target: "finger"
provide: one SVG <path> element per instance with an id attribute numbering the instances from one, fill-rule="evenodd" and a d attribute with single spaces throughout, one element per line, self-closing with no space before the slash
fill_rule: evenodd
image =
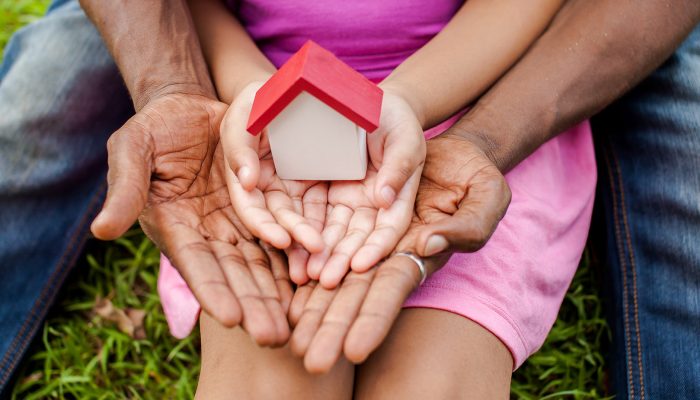
<path id="1" fill-rule="evenodd" d="M 289 266 L 289 274 L 293 282 L 298 285 L 302 285 L 308 282 L 309 278 L 307 271 L 307 263 L 310 257 L 310 253 L 304 249 L 304 248 L 299 242 L 293 242 L 291 246 L 287 250 L 287 255 Z"/>
<path id="2" fill-rule="evenodd" d="M 322 237 L 325 245 L 323 250 L 310 256 L 308 262 L 307 269 L 308 275 L 314 279 L 319 279 L 323 267 L 331 256 L 333 250 L 345 235 L 353 213 L 351 209 L 344 205 L 328 206 L 330 212 L 326 219 L 327 223 L 322 232 Z"/>
<path id="3" fill-rule="evenodd" d="M 383 156 L 378 171 L 374 191 L 374 197 L 378 207 L 387 208 L 391 206 L 406 183 L 417 171 L 420 175 L 425 158 L 425 141 L 422 135 L 405 135 L 404 132 L 391 132 L 387 135 L 384 147 Z"/>
<path id="4" fill-rule="evenodd" d="M 376 226 L 364 244 L 353 257 L 351 261 L 351 268 L 357 272 L 364 272 L 371 268 L 391 253 L 408 228 L 412 218 L 416 195 L 420 178 L 420 173 L 415 173 L 405 184 L 395 202 L 387 209 L 380 210 L 377 216 Z"/>
<path id="5" fill-rule="evenodd" d="M 352 258 L 358 250 L 364 243 L 374 228 L 374 223 L 376 219 L 377 210 L 364 207 L 356 209 L 351 219 L 345 236 L 334 249 L 330 257 L 323 268 L 320 277 L 320 282 L 324 287 L 329 288 L 335 287 L 347 273 L 350 267 L 350 262 Z"/>
<path id="6" fill-rule="evenodd" d="M 285 344 L 289 338 L 289 325 L 287 320 L 286 313 L 281 303 L 281 299 L 278 289 L 277 283 L 270 267 L 270 261 L 265 251 L 257 243 L 241 240 L 236 246 L 242 253 L 253 278 L 260 292 L 261 298 L 273 322 L 276 334 L 276 339 L 270 344 L 273 346 L 280 346 Z"/>
<path id="7" fill-rule="evenodd" d="M 294 293 L 289 309 L 288 316 L 290 323 L 293 327 L 297 325 L 305 307 L 317 283 L 316 281 L 309 281 L 308 283 L 298 287 Z"/>
<path id="8" fill-rule="evenodd" d="M 236 175 L 240 181 L 242 187 L 247 191 L 253 190 L 256 186 L 260 175 L 259 155 L 260 145 L 260 138 L 262 133 L 255 135 L 250 134 L 246 129 L 246 124 L 248 116 L 252 107 L 253 95 L 248 96 L 244 95 L 240 96 L 229 108 L 221 124 L 221 140 L 225 158 L 228 166 Z"/>
<path id="9" fill-rule="evenodd" d="M 296 212 L 302 214 L 313 228 L 320 232 L 322 231 L 325 220 L 325 214 L 327 203 L 328 184 L 320 182 L 307 189 L 300 201 L 293 200 L 293 204 Z M 288 252 L 290 275 L 296 284 L 302 285 L 308 281 L 307 265 L 311 254 L 302 247 L 298 242 L 294 242 Z"/>
<path id="10" fill-rule="evenodd" d="M 105 202 L 101 211 L 91 225 L 91 230 L 96 237 L 103 240 L 113 240 L 120 236 L 133 225 L 146 204 L 152 171 L 153 151 L 152 142 L 144 139 L 151 133 L 143 131 L 143 125 L 136 122 L 140 115 L 133 117 L 120 129 L 111 136 L 108 142 L 108 163 L 109 167 L 107 177 L 108 188 Z"/>
<path id="11" fill-rule="evenodd" d="M 211 241 L 211 246 L 225 274 L 227 280 L 240 304 L 243 316 L 242 323 L 243 328 L 247 331 L 256 343 L 261 346 L 269 346 L 274 344 L 276 340 L 276 327 L 273 318 L 268 310 L 261 293 L 248 267 L 245 257 L 241 251 L 231 244 L 219 241 Z"/>
<path id="12" fill-rule="evenodd" d="M 328 202 L 328 184 L 324 182 L 320 182 L 309 188 L 304 194 L 302 198 L 302 214 L 306 219 L 318 232 L 322 231 L 325 224 Z"/>
<path id="13" fill-rule="evenodd" d="M 281 249 L 289 247 L 291 243 L 291 238 L 286 230 L 275 221 L 275 219 L 268 209 L 266 203 L 265 198 L 262 192 L 256 189 L 247 192 L 241 185 L 237 177 L 230 170 L 226 170 L 226 177 L 227 185 L 231 198 L 231 202 L 240 220 L 253 235 L 271 244 L 275 247 Z"/>
<path id="14" fill-rule="evenodd" d="M 277 290 L 284 313 L 288 314 L 294 293 L 294 292 L 288 271 L 287 263 L 283 254 L 279 251 L 266 244 L 261 241 L 261 246 L 265 251 L 270 261 L 270 269 L 277 286 Z"/>
<path id="15" fill-rule="evenodd" d="M 483 171 L 471 180 L 466 196 L 460 203 L 456 212 L 452 215 L 423 226 L 419 230 L 416 248 L 419 255 L 425 257 L 431 256 L 446 251 L 472 252 L 478 250 L 485 245 L 497 227 L 500 220 L 504 217 L 511 199 L 511 192 L 505 179 L 495 167 L 492 170 Z"/>
<path id="16" fill-rule="evenodd" d="M 375 270 L 362 274 L 350 273 L 343 281 L 339 290 L 328 309 L 319 328 L 308 347 L 304 360 L 304 366 L 310 373 L 323 373 L 330 370 L 342 354 L 344 340 L 352 323 L 355 319 L 370 286 Z"/>
<path id="17" fill-rule="evenodd" d="M 369 355 L 385 338 L 399 313 L 405 300 L 418 284 L 420 280 L 420 273 L 413 261 L 406 257 L 394 256 L 386 261 L 377 268 L 377 272 L 361 307 L 359 314 L 349 330 L 344 345 L 344 353 L 347 359 L 355 363 L 362 363 Z"/>
<path id="18" fill-rule="evenodd" d="M 241 307 L 226 278 L 219 262 L 209 244 L 198 231 L 182 223 L 163 223 L 159 228 L 158 235 L 151 233 L 149 235 L 177 269 L 192 291 L 203 309 L 224 326 L 231 327 L 238 325 L 242 319 L 242 312 Z M 153 220 L 160 220 L 166 218 L 156 216 Z M 144 228 L 148 225 L 144 223 Z"/>
<path id="19" fill-rule="evenodd" d="M 278 224 L 282 226 L 287 232 L 309 252 L 314 253 L 321 251 L 324 246 L 320 231 L 315 229 L 301 214 L 296 211 L 292 200 L 287 194 L 282 191 L 277 190 L 265 191 L 265 200 L 271 213 L 274 217 Z"/>
<path id="20" fill-rule="evenodd" d="M 299 320 L 294 329 L 290 342 L 290 348 L 293 354 L 300 356 L 304 355 L 319 326 L 326 311 L 330 305 L 338 289 L 329 290 L 317 285 L 314 289 L 305 305 Z"/>

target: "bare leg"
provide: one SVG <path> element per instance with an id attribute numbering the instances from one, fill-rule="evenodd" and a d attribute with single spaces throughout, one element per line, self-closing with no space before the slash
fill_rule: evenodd
<path id="1" fill-rule="evenodd" d="M 287 347 L 272 349 L 258 347 L 241 328 L 228 329 L 223 327 L 206 314 L 202 314 L 200 325 L 202 340 L 202 367 L 196 395 L 197 399 L 215 400 L 220 399 L 253 399 L 257 400 L 274 399 L 348 399 L 352 398 L 354 366 L 342 359 L 327 375 L 312 375 L 305 371 L 301 359 L 293 356 Z"/>
<path id="2" fill-rule="evenodd" d="M 449 312 L 431 309 L 416 308 L 403 310 L 383 345 L 357 370 L 355 398 L 363 400 L 374 399 L 508 399 L 513 361 L 509 351 L 493 334 L 471 320 Z"/>

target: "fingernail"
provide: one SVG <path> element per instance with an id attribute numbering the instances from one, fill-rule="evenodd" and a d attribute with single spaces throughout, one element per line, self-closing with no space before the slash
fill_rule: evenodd
<path id="1" fill-rule="evenodd" d="M 447 249 L 449 245 L 449 243 L 446 238 L 440 235 L 433 235 L 428 238 L 426 243 L 425 250 L 425 257 L 432 256 L 443 251 Z"/>
<path id="2" fill-rule="evenodd" d="M 389 204 L 393 204 L 394 201 L 396 197 L 396 193 L 391 187 L 387 186 L 386 186 L 381 189 L 381 195 L 385 201 Z"/>

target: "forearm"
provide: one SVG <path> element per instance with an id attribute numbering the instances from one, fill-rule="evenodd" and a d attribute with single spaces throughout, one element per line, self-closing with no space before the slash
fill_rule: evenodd
<path id="1" fill-rule="evenodd" d="M 249 83 L 256 81 L 265 81 L 275 72 L 275 68 L 259 49 L 242 26 L 221 0 L 189 0 L 189 4 L 202 47 L 213 78 L 220 100 L 230 104 L 237 94 Z"/>
<path id="2" fill-rule="evenodd" d="M 470 111 L 450 132 L 478 141 L 502 171 L 506 172 L 553 136 L 596 113 L 634 86 L 669 57 L 700 19 L 700 3 L 696 0 L 679 0 L 670 5 L 666 2 L 625 0 L 571 0 L 555 19 L 550 28 L 533 46 L 518 64 L 509 71 Z"/>
<path id="3" fill-rule="evenodd" d="M 182 93 L 199 94 L 214 97 L 215 95 L 187 7 L 184 0 L 109 0 L 80 0 L 83 9 L 99 30 L 123 77 L 138 112 L 151 98 L 164 93 Z"/>
<path id="4" fill-rule="evenodd" d="M 563 0 L 539 0 L 530 2 L 524 7 L 520 2 L 509 0 L 471 0 L 465 3 L 443 30 L 422 48 L 400 65 L 381 85 L 400 93 L 412 106 L 424 128 L 433 126 L 469 104 L 485 91 L 504 73 L 509 69 L 545 29 L 561 6 Z"/>

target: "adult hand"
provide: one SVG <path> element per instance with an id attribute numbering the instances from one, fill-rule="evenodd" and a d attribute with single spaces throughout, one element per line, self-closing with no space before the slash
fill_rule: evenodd
<path id="1" fill-rule="evenodd" d="M 117 238 L 132 225 L 138 217 L 143 229 L 179 270 L 205 311 L 226 326 L 242 325 L 260 345 L 273 345 L 285 343 L 290 333 L 284 312 L 291 297 L 291 289 L 283 258 L 262 248 L 235 216 L 225 184 L 223 154 L 219 141 L 219 125 L 228 106 L 205 96 L 176 93 L 153 98 L 120 129 L 111 136 L 108 143 L 109 168 L 107 197 L 103 209 L 93 223 L 92 231 L 98 238 L 107 240 Z"/>
<path id="2" fill-rule="evenodd" d="M 474 251 L 484 245 L 505 213 L 510 200 L 510 191 L 504 178 L 482 150 L 471 141 L 447 133 L 428 142 L 428 154 L 418 193 L 413 220 L 407 233 L 396 248 L 400 251 L 410 251 L 423 257 L 429 274 L 443 267 L 452 251 Z M 420 274 L 414 262 L 407 257 L 393 256 L 379 266 L 362 273 L 350 272 L 337 289 L 329 290 L 319 285 L 310 285 L 297 289 L 290 310 L 290 319 L 295 326 L 291 341 L 291 350 L 304 358 L 305 367 L 312 372 L 327 372 L 342 354 L 352 362 L 361 363 L 379 346 L 388 333 L 404 302 L 420 281 Z"/>

